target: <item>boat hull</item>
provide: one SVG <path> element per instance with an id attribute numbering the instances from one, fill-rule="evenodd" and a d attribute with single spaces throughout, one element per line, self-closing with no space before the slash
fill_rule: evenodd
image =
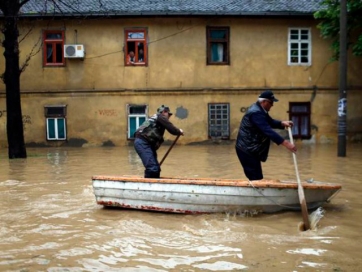
<path id="1" fill-rule="evenodd" d="M 92 176 L 93 188 L 97 204 L 105 206 L 112 206 L 133 209 L 192 214 L 205 213 L 257 213 L 261 212 L 270 213 L 286 210 L 300 210 L 300 204 L 298 194 L 298 187 L 296 182 L 286 182 L 274 180 L 248 181 L 226 179 L 196 179 L 172 178 L 146 179 L 139 177 L 122 176 L 118 177 L 102 176 Z M 328 202 L 341 189 L 340 185 L 325 183 L 313 182 L 313 184 L 307 183 L 303 185 L 308 209 L 315 209 Z"/>

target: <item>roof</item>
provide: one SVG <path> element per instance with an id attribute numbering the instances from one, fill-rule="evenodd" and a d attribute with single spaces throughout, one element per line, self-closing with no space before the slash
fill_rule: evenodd
<path id="1" fill-rule="evenodd" d="M 199 16 L 212 15 L 234 16 L 243 15 L 287 15 L 311 15 L 316 11 L 320 9 L 322 0 L 53 0 L 31 0 L 21 8 L 21 16 L 45 16 L 49 15 L 54 16 L 77 16 L 81 15 L 94 16 L 151 16 L 155 15 L 162 16 L 187 15 L 195 15 Z"/>

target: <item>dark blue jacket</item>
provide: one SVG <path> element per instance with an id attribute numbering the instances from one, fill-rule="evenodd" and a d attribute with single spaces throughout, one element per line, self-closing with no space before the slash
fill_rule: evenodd
<path id="1" fill-rule="evenodd" d="M 236 148 L 240 149 L 244 152 L 259 159 L 261 161 L 265 162 L 268 156 L 270 141 L 271 140 L 277 144 L 281 144 L 284 140 L 280 135 L 273 130 L 273 128 L 278 128 L 282 129 L 284 128 L 279 120 L 272 119 L 269 115 L 261 106 L 258 101 L 250 106 L 241 121 L 239 130 L 236 142 Z"/>

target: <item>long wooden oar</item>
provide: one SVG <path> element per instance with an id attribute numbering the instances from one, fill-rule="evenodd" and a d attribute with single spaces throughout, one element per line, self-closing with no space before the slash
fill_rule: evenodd
<path id="1" fill-rule="evenodd" d="M 298 185 L 298 191 L 299 199 L 301 207 L 302 214 L 304 225 L 304 229 L 306 230 L 310 229 L 310 227 L 308 211 L 304 194 L 304 190 L 300 180 L 298 168 L 297 163 L 296 155 L 297 154 L 293 153 L 293 157 L 295 169 Z M 289 137 L 292 144 L 294 144 L 293 139 L 291 127 L 288 127 Z"/>
<path id="2" fill-rule="evenodd" d="M 168 150 L 162 159 L 160 163 L 160 167 L 170 152 L 173 147 L 176 143 L 180 136 L 181 135 L 178 135 Z"/>

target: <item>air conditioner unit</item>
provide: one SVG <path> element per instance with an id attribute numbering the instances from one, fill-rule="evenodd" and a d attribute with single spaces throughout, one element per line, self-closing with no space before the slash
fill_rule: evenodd
<path id="1" fill-rule="evenodd" d="M 64 45 L 64 57 L 67 58 L 84 58 L 85 53 L 84 46 L 85 45 L 79 44 L 66 44 L 68 45 Z"/>

